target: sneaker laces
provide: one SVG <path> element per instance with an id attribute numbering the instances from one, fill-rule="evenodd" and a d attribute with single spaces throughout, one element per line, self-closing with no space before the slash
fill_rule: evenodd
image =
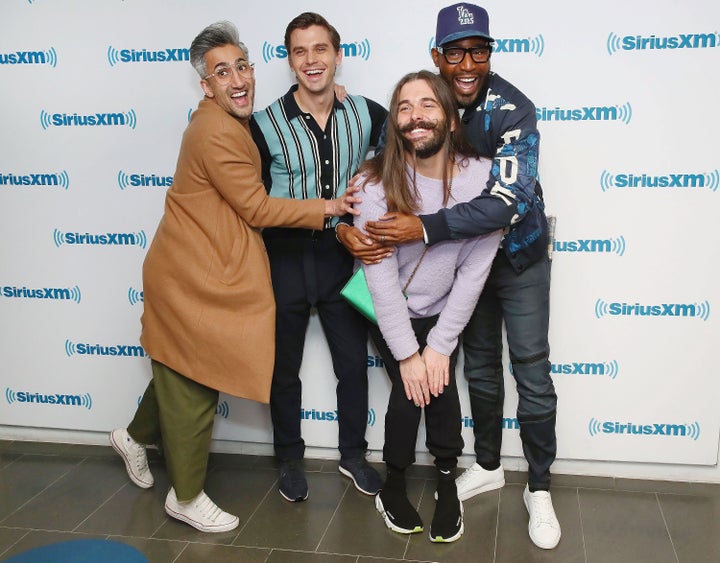
<path id="1" fill-rule="evenodd" d="M 459 485 L 473 479 L 473 473 L 477 471 L 474 467 L 470 467 L 461 473 L 461 475 L 457 478 L 456 483 Z"/>
<path id="2" fill-rule="evenodd" d="M 223 512 L 203 491 L 201 493 L 195 503 L 195 507 L 202 517 L 206 518 L 214 523 Z"/>
<path id="3" fill-rule="evenodd" d="M 532 505 L 533 526 L 538 527 L 544 525 L 555 527 L 555 515 L 551 500 L 550 493 L 543 491 L 538 491 L 529 494 Z"/>
<path id="4" fill-rule="evenodd" d="M 143 472 L 148 469 L 148 465 L 145 447 L 135 442 L 131 441 L 129 443 L 129 448 L 134 455 L 136 469 L 140 472 Z"/>

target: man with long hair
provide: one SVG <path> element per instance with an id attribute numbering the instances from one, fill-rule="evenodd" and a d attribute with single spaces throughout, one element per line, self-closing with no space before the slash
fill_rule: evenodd
<path id="1" fill-rule="evenodd" d="M 423 525 L 419 515 L 407 498 L 404 472 L 415 460 L 415 447 L 421 414 L 425 413 L 427 445 L 438 470 L 437 501 L 429 535 L 432 542 L 453 542 L 461 536 L 464 528 L 461 505 L 454 480 L 458 456 L 462 453 L 461 414 L 454 373 L 459 335 L 467 322 L 481 291 L 499 244 L 501 230 L 483 236 L 462 241 L 450 241 L 428 248 L 421 242 L 400 246 L 392 256 L 378 263 L 363 266 L 377 314 L 378 325 L 369 331 L 383 359 L 392 385 L 385 422 L 385 440 L 383 456 L 387 469 L 386 482 L 376 498 L 376 506 L 391 531 L 408 534 L 422 531 Z M 406 75 L 395 88 L 391 101 L 386 146 L 382 153 L 363 167 L 366 177 L 356 224 L 361 226 L 391 211 L 410 213 L 432 213 L 478 196 L 482 188 L 481 178 L 488 178 L 491 160 L 477 158 L 462 136 L 459 116 L 452 92 L 441 78 L 427 70 Z"/>

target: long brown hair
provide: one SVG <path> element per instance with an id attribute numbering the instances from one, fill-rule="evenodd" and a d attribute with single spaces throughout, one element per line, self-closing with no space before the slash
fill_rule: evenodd
<path id="1" fill-rule="evenodd" d="M 455 124 L 455 131 L 450 131 L 450 157 L 456 163 L 463 164 L 467 157 L 477 157 L 477 151 L 470 146 L 463 133 L 456 100 L 450 87 L 441 76 L 426 70 L 406 74 L 397 84 L 392 95 L 387 123 L 386 145 L 381 153 L 374 158 L 365 162 L 361 170 L 368 174 L 368 181 L 377 182 L 382 181 L 386 197 L 388 210 L 409 213 L 417 212 L 420 208 L 419 195 L 417 191 L 415 165 L 410 173 L 406 168 L 406 150 L 397 121 L 400 90 L 408 83 L 417 80 L 424 80 L 434 93 L 442 109 L 448 128 Z M 444 204 L 446 204 L 450 195 L 448 172 L 443 170 Z"/>

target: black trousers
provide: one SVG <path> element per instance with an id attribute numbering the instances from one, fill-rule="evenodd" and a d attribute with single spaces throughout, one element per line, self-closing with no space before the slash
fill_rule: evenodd
<path id="1" fill-rule="evenodd" d="M 272 280 L 276 302 L 276 354 L 270 401 L 271 416 L 273 424 L 275 453 L 281 459 L 300 459 L 304 456 L 305 445 L 301 435 L 302 387 L 299 372 L 302 362 L 306 332 L 312 307 L 316 307 L 324 334 L 327 340 L 337 381 L 338 445 L 342 458 L 360 457 L 368 447 L 365 438 L 368 419 L 367 344 L 367 321 L 343 299 L 339 292 L 352 274 L 353 258 L 336 239 L 334 230 L 316 231 L 293 229 L 266 229 L 263 234 L 270 259 Z"/>
<path id="2" fill-rule="evenodd" d="M 399 364 L 392 355 L 378 327 L 371 324 L 370 334 L 384 362 L 387 373 L 392 385 L 385 421 L 385 442 L 383 452 L 384 462 L 403 470 L 415 462 L 415 449 L 420 419 L 424 410 L 426 430 L 426 446 L 435 459 L 436 466 L 440 469 L 454 469 L 457 465 L 457 459 L 461 455 L 464 444 L 461 434 L 461 413 L 455 375 L 458 349 L 453 350 L 450 360 L 450 383 L 438 397 L 431 396 L 430 404 L 423 408 L 416 407 L 412 401 L 407 399 L 400 372 Z M 439 317 L 434 317 L 410 320 L 422 352 L 426 345 L 427 336 Z"/>

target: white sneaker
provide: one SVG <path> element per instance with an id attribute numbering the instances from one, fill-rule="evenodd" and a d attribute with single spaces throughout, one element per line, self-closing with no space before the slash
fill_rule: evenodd
<path id="1" fill-rule="evenodd" d="M 145 446 L 136 442 L 131 438 L 126 429 L 114 429 L 110 434 L 110 443 L 113 448 L 124 460 L 127 472 L 131 480 L 138 486 L 146 489 L 152 487 L 154 483 L 154 479 L 149 469 L 147 459 Z"/>
<path id="2" fill-rule="evenodd" d="M 178 502 L 174 488 L 170 488 L 165 503 L 165 509 L 168 515 L 186 523 L 203 532 L 223 532 L 235 529 L 239 524 L 239 518 L 222 510 L 202 491 L 192 500 L 184 502 Z"/>
<path id="3" fill-rule="evenodd" d="M 543 549 L 553 549 L 558 545 L 561 535 L 561 530 L 560 525 L 556 517 L 552 503 L 551 496 L 548 491 L 538 491 L 531 493 L 526 485 L 523 495 L 524 502 L 529 513 L 529 526 L 528 524 L 529 535 L 534 544 Z"/>
<path id="4" fill-rule="evenodd" d="M 460 476 L 456 478 L 456 484 L 459 500 L 464 501 L 478 494 L 503 487 L 505 483 L 504 472 L 501 464 L 497 469 L 490 471 L 484 469 L 477 463 L 472 463 L 474 464 L 464 471 Z"/>

